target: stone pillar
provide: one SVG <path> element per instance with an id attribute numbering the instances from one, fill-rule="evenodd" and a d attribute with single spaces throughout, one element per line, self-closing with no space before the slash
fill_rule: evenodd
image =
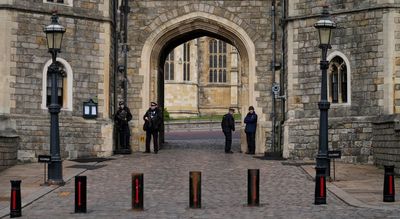
<path id="1" fill-rule="evenodd" d="M 238 105 L 238 87 L 239 83 L 238 78 L 239 75 L 238 74 L 239 67 L 238 62 L 238 53 L 237 51 L 233 46 L 232 49 L 230 56 L 231 60 L 230 61 L 231 64 L 230 69 L 230 80 L 231 106 L 233 107 L 237 107 Z"/>

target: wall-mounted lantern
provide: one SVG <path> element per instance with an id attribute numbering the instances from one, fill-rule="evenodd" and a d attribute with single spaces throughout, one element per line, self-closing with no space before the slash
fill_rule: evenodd
<path id="1" fill-rule="evenodd" d="M 92 119 L 97 118 L 98 114 L 98 104 L 91 99 L 89 101 L 85 102 L 83 102 L 83 118 L 90 119 Z"/>

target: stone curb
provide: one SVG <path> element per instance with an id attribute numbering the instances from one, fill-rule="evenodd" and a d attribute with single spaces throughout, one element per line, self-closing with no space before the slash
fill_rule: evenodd
<path id="1" fill-rule="evenodd" d="M 387 206 L 380 206 L 370 205 L 363 202 L 353 197 L 348 193 L 341 189 L 335 185 L 329 182 L 327 182 L 327 190 L 348 205 L 353 207 L 366 208 L 381 210 L 398 210 L 398 208 L 391 207 Z M 303 167 L 304 166 L 298 166 L 310 177 L 314 182 L 314 176 L 310 175 Z"/>
<path id="2" fill-rule="evenodd" d="M 21 206 L 23 208 L 31 204 L 35 201 L 46 195 L 51 192 L 61 187 L 62 186 L 50 186 L 48 187 L 44 187 L 33 193 L 27 197 L 22 201 Z M 86 171 L 88 170 L 86 169 L 78 169 L 72 173 L 64 178 L 66 183 L 73 179 L 76 176 L 81 174 Z M 10 215 L 10 209 L 7 207 L 0 210 L 0 218 L 4 218 Z M 92 165 L 96 165 L 98 163 L 96 163 Z"/>

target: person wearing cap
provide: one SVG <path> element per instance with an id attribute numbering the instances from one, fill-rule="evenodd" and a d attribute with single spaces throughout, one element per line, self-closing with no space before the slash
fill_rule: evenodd
<path id="1" fill-rule="evenodd" d="M 154 151 L 154 153 L 158 153 L 158 133 L 161 127 L 162 123 L 162 114 L 161 110 L 157 107 L 157 103 L 153 102 L 151 102 L 150 107 L 146 112 L 143 118 L 145 122 L 143 128 L 146 132 L 146 148 L 145 153 L 150 153 L 150 145 L 151 137 L 153 137 Z"/>
<path id="2" fill-rule="evenodd" d="M 122 100 L 120 103 L 119 101 L 119 108 L 116 113 L 114 117 L 114 119 L 118 133 L 119 145 L 120 149 L 130 151 L 130 135 L 129 122 L 132 118 L 132 115 L 129 109 Z"/>
<path id="3" fill-rule="evenodd" d="M 255 138 L 257 122 L 257 115 L 254 110 L 254 108 L 255 107 L 251 106 L 249 107 L 249 111 L 244 120 L 245 125 L 246 123 L 245 130 L 248 148 L 246 154 L 255 154 Z"/>
<path id="4" fill-rule="evenodd" d="M 222 130 L 225 136 L 225 153 L 234 153 L 231 151 L 232 139 L 232 131 L 235 131 L 235 123 L 233 115 L 234 113 L 234 109 L 232 108 L 230 108 L 228 113 L 224 115 L 221 124 Z"/>

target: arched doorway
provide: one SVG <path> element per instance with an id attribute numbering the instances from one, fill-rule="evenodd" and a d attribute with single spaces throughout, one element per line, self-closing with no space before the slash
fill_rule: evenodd
<path id="1" fill-rule="evenodd" d="M 256 139 L 256 153 L 263 153 L 265 150 L 266 131 L 270 126 L 270 121 L 266 121 L 266 115 L 262 113 L 261 107 L 257 105 L 257 97 L 259 97 L 259 92 L 255 90 L 255 84 L 257 83 L 256 70 L 255 45 L 247 32 L 240 26 L 228 19 L 204 12 L 193 12 L 167 21 L 154 30 L 147 39 L 142 50 L 141 57 L 141 64 L 139 70 L 139 74 L 144 78 L 142 91 L 141 89 L 142 106 L 138 115 L 143 115 L 148 108 L 150 102 L 156 100 L 163 106 L 164 95 L 160 90 L 163 90 L 163 74 L 162 70 L 166 57 L 171 50 L 177 46 L 190 40 L 203 36 L 207 36 L 222 40 L 231 44 L 236 47 L 241 58 L 242 74 L 238 77 L 241 77 L 242 86 L 239 89 L 239 100 L 241 113 L 245 114 L 249 105 L 254 106 L 259 115 L 258 129 Z M 242 136 L 241 150 L 245 151 L 247 146 Z M 139 141 L 139 150 L 144 150 L 144 140 Z M 138 126 L 142 123 L 141 118 L 138 118 Z M 143 132 L 138 129 L 142 136 Z"/>

